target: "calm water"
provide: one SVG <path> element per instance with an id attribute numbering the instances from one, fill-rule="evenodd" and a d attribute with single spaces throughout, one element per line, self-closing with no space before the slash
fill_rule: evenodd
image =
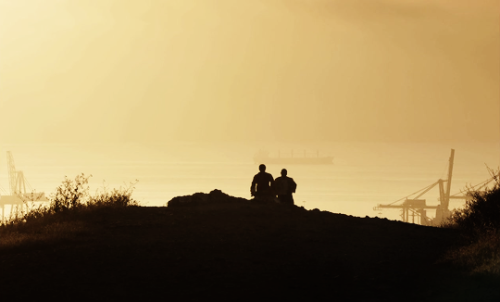
<path id="1" fill-rule="evenodd" d="M 79 173 L 92 174 L 90 181 L 91 191 L 102 187 L 104 181 L 108 188 L 125 186 L 137 179 L 133 196 L 145 206 L 162 206 L 176 196 L 219 189 L 230 195 L 248 198 L 251 179 L 259 170 L 252 157 L 260 148 L 274 151 L 303 153 L 303 151 L 335 156 L 334 164 L 317 166 L 268 166 L 267 170 L 276 178 L 282 168 L 287 168 L 289 176 L 295 179 L 298 185 L 295 200 L 296 204 L 309 209 L 314 208 L 357 216 L 386 217 L 390 219 L 399 219 L 399 210 L 373 211 L 374 206 L 393 202 L 429 185 L 441 178 L 446 180 L 450 150 L 455 148 L 455 161 L 452 188 L 452 193 L 458 193 L 468 185 L 478 183 L 491 177 L 485 166 L 496 168 L 500 166 L 500 145 L 490 144 L 393 144 L 371 143 L 330 143 L 305 145 L 176 143 L 167 145 L 54 145 L 3 145 L 0 151 L 0 189 L 2 194 L 8 194 L 8 183 L 5 151 L 9 150 L 13 153 L 17 169 L 22 170 L 31 186 L 39 192 L 52 193 L 66 176 L 73 178 Z M 423 196 L 429 205 L 437 204 L 438 192 L 437 187 Z M 457 200 L 451 202 L 451 208 L 460 207 L 464 202 Z M 435 213 L 427 213 L 433 217 Z"/>

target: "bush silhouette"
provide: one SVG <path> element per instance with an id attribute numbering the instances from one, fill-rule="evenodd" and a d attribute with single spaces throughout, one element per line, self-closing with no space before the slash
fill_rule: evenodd
<path id="1" fill-rule="evenodd" d="M 72 213 L 85 212 L 96 208 L 111 207 L 115 208 L 119 207 L 136 206 L 140 204 L 137 201 L 131 198 L 135 183 L 131 183 L 126 187 L 122 187 L 118 189 L 108 190 L 105 187 L 94 195 L 89 194 L 88 180 L 91 176 L 85 176 L 83 173 L 76 176 L 74 180 L 67 177 L 63 180 L 62 184 L 56 188 L 55 192 L 50 197 L 50 204 L 45 206 L 41 205 L 35 207 L 24 200 L 27 211 L 20 210 L 15 213 L 6 221 L 0 223 L 0 225 L 15 225 L 27 223 L 45 218 L 50 220 L 50 217 L 65 213 Z"/>
<path id="2" fill-rule="evenodd" d="M 487 188 L 483 191 L 468 190 L 471 198 L 467 200 L 464 208 L 453 211 L 447 222 L 444 226 L 457 228 L 461 231 L 467 244 L 456 249 L 449 251 L 445 258 L 455 264 L 466 268 L 472 273 L 500 274 L 500 186 L 499 175 L 497 172 L 493 177 L 495 182 L 493 188 Z"/>
<path id="3" fill-rule="evenodd" d="M 491 231 L 496 231 L 500 230 L 500 183 L 498 173 L 494 177 L 495 182 L 493 188 L 487 188 L 483 191 L 469 191 L 471 198 L 467 200 L 464 208 L 453 211 L 449 219 L 449 225 L 459 228 L 469 235 L 476 236 L 487 233 Z"/>

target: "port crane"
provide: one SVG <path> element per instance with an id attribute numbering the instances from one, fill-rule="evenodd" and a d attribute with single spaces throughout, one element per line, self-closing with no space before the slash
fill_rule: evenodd
<path id="1" fill-rule="evenodd" d="M 38 193 L 34 191 L 29 183 L 24 176 L 24 172 L 16 169 L 14 159 L 12 153 L 9 151 L 7 151 L 7 167 L 10 191 L 10 195 L 0 195 L 0 207 L 2 214 L 0 221 L 3 221 L 5 216 L 5 205 L 10 205 L 11 215 L 15 207 L 21 210 L 27 201 L 49 201 L 46 197 L 44 192 Z"/>
<path id="2" fill-rule="evenodd" d="M 419 223 L 423 225 L 438 225 L 444 221 L 450 214 L 449 207 L 449 203 L 450 199 L 466 199 L 470 197 L 470 195 L 450 195 L 454 158 L 455 150 L 451 148 L 451 154 L 450 154 L 447 180 L 440 179 L 432 184 L 420 190 L 409 195 L 390 204 L 378 204 L 373 210 L 392 209 L 401 209 L 402 212 L 401 217 L 404 222 L 410 222 L 410 217 L 412 223 Z M 426 200 L 420 198 L 427 192 L 437 186 L 439 187 L 439 199 L 440 203 L 437 205 L 427 205 Z M 427 217 L 427 210 L 436 210 L 436 215 L 434 219 Z M 403 200 L 404 198 L 403 204 L 395 204 Z M 415 195 L 412 199 L 408 197 Z"/>

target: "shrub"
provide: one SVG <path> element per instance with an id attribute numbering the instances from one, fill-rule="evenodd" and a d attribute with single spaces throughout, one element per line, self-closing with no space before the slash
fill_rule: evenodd
<path id="1" fill-rule="evenodd" d="M 486 188 L 485 191 L 478 191 L 468 190 L 471 198 L 466 201 L 464 208 L 453 211 L 448 221 L 448 226 L 453 226 L 462 230 L 467 234 L 475 237 L 489 232 L 495 230 L 500 230 L 500 187 L 499 174 L 497 173 L 493 176 L 494 180 L 494 186 L 491 188 Z"/>
<path id="2" fill-rule="evenodd" d="M 118 189 L 113 189 L 110 191 L 105 187 L 103 187 L 103 190 L 98 192 L 93 196 L 92 195 L 87 203 L 89 207 L 117 207 L 138 206 L 139 202 L 131 198 L 133 191 L 136 182 L 132 183 L 125 187 L 121 187 Z"/>
<path id="3" fill-rule="evenodd" d="M 499 174 L 498 172 L 493 175 L 494 184 L 492 188 L 487 188 L 483 191 L 471 190 L 468 193 L 470 197 L 466 202 L 464 208 L 453 211 L 447 222 L 444 226 L 457 228 L 461 231 L 468 244 L 448 252 L 445 259 L 459 266 L 467 268 L 472 273 L 485 273 L 500 274 L 500 187 Z"/>
<path id="4" fill-rule="evenodd" d="M 40 205 L 37 207 L 27 201 L 23 201 L 27 209 L 26 211 L 20 210 L 16 211 L 13 215 L 4 222 L 0 222 L 0 225 L 14 225 L 40 219 L 40 218 L 70 212 L 75 213 L 103 207 L 119 207 L 136 206 L 140 204 L 131 197 L 136 182 L 130 183 L 128 186 L 117 189 L 109 190 L 105 187 L 93 196 L 89 194 L 88 180 L 92 175 L 86 177 L 83 173 L 76 176 L 74 180 L 65 177 L 62 183 L 49 198 L 50 204 L 47 206 Z"/>
<path id="5" fill-rule="evenodd" d="M 76 176 L 74 180 L 72 180 L 66 177 L 60 186 L 56 188 L 56 192 L 50 197 L 51 201 L 49 211 L 55 213 L 71 209 L 75 209 L 83 206 L 88 203 L 90 198 L 89 193 L 88 180 L 92 175 L 86 177 L 83 173 Z"/>
<path id="6" fill-rule="evenodd" d="M 74 180 L 66 178 L 50 197 L 50 204 L 37 206 L 33 203 L 24 200 L 25 207 L 20 207 L 4 222 L 0 221 L 0 249 L 13 247 L 25 244 L 34 244 L 63 239 L 71 239 L 77 233 L 90 227 L 86 224 L 87 219 L 81 219 L 86 215 L 94 217 L 100 208 L 114 209 L 137 205 L 139 203 L 131 198 L 134 183 L 118 189 L 108 190 L 104 187 L 93 196 L 89 194 L 88 178 L 92 177 L 81 174 L 76 176 Z"/>

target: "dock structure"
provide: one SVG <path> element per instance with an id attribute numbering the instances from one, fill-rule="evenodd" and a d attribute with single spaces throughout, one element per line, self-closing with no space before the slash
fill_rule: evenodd
<path id="1" fill-rule="evenodd" d="M 434 183 L 410 195 L 411 196 L 416 194 L 416 196 L 412 198 L 405 197 L 402 204 L 395 204 L 403 200 L 401 199 L 389 204 L 378 204 L 373 210 L 392 209 L 399 209 L 402 211 L 401 218 L 405 222 L 417 223 L 423 225 L 438 225 L 445 221 L 450 214 L 449 207 L 449 203 L 450 199 L 468 199 L 467 195 L 462 196 L 450 195 L 455 150 L 451 149 L 450 159 L 449 157 L 448 176 L 446 180 L 440 179 Z M 426 200 L 419 198 L 437 186 L 439 187 L 439 199 L 440 203 L 437 205 L 427 205 Z M 427 210 L 435 210 L 436 214 L 434 219 L 429 218 L 427 215 Z"/>
<path id="2" fill-rule="evenodd" d="M 43 192 L 37 193 L 33 190 L 27 181 L 22 171 L 16 170 L 13 156 L 11 152 L 7 150 L 8 177 L 9 181 L 10 195 L 0 195 L 0 209 L 1 211 L 0 222 L 5 220 L 6 216 L 5 207 L 10 205 L 10 216 L 16 211 L 23 211 L 23 209 L 28 207 L 28 202 L 46 202 L 48 200 Z"/>
<path id="3" fill-rule="evenodd" d="M 442 224 L 451 214 L 449 207 L 450 200 L 455 199 L 470 200 L 472 196 L 469 191 L 464 195 L 450 194 L 453 171 L 455 149 L 451 149 L 451 154 L 450 154 L 447 179 L 440 179 L 428 186 L 390 204 L 378 204 L 373 210 L 392 209 L 400 209 L 402 221 L 405 222 L 417 223 L 423 225 L 432 225 L 437 226 Z M 438 185 L 439 188 L 439 205 L 427 205 L 426 200 L 419 198 Z M 473 186 L 468 189 L 472 190 L 480 190 L 500 176 L 495 174 L 493 177 Z M 427 210 L 435 210 L 435 218 L 431 218 L 427 216 Z M 401 204 L 397 204 L 403 200 L 404 200 Z M 408 198 L 411 196 L 415 196 L 412 198 Z"/>

